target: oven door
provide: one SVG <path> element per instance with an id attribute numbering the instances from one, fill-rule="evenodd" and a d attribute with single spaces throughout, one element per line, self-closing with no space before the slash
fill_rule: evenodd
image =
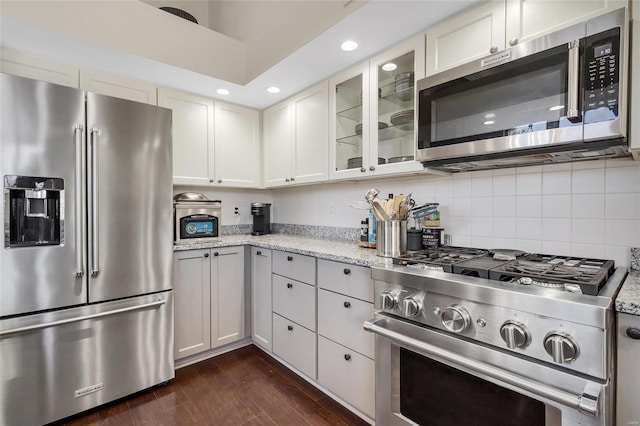
<path id="1" fill-rule="evenodd" d="M 375 333 L 376 387 L 376 423 L 390 426 L 401 425 L 434 425 L 471 424 L 481 426 L 517 425 L 522 426 L 566 426 L 570 425 L 601 426 L 613 424 L 611 384 L 588 380 L 487 346 L 482 346 L 450 335 L 393 318 L 378 314 L 375 320 L 365 323 L 365 329 Z"/>

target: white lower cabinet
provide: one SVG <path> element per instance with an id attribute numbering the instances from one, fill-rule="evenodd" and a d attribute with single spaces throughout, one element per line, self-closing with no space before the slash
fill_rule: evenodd
<path id="1" fill-rule="evenodd" d="M 274 274 L 272 279 L 273 293 L 273 312 L 274 312 L 299 324 L 312 331 L 316 331 L 316 287 L 307 284 Z"/>
<path id="2" fill-rule="evenodd" d="M 272 352 L 272 250 L 253 247 L 251 249 L 251 298 L 252 338 L 253 342 L 269 352 Z"/>
<path id="3" fill-rule="evenodd" d="M 273 315 L 273 352 L 287 362 L 307 376 L 316 380 L 316 333 L 275 313 Z"/>
<path id="4" fill-rule="evenodd" d="M 175 358 L 179 359 L 243 339 L 245 335 L 245 323 L 244 246 L 224 248 L 182 251 L 174 253 L 175 332 Z"/>
<path id="5" fill-rule="evenodd" d="M 319 335 L 318 340 L 318 380 L 320 384 L 371 418 L 375 418 L 375 366 L 373 360 Z"/>
<path id="6" fill-rule="evenodd" d="M 318 293 L 318 316 L 320 320 L 318 326 L 318 333 L 352 349 L 370 358 L 374 358 L 374 341 L 373 334 L 365 331 L 363 327 L 364 322 L 373 318 L 374 314 L 374 304 L 359 300 L 343 295 L 320 289 Z"/>

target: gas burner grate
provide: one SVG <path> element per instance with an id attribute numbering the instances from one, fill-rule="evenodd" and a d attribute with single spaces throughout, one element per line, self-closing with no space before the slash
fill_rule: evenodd
<path id="1" fill-rule="evenodd" d="M 491 270 L 490 279 L 502 281 L 512 281 L 524 284 L 529 284 L 552 288 L 560 288 L 570 291 L 591 295 L 597 295 L 599 290 L 606 282 L 613 272 L 615 266 L 614 261 L 534 254 L 530 254 L 519 259 L 511 261 Z"/>

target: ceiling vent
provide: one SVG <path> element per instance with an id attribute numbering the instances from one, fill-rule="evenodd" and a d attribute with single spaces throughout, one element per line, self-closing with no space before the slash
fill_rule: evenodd
<path id="1" fill-rule="evenodd" d="M 160 7 L 159 9 L 172 14 L 179 17 L 192 22 L 196 24 L 198 24 L 197 20 L 194 16 L 187 12 L 181 9 L 173 7 Z"/>

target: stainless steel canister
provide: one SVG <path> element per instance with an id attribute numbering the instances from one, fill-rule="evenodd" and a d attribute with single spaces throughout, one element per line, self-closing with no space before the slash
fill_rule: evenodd
<path id="1" fill-rule="evenodd" d="M 398 256 L 407 252 L 407 220 L 391 220 L 389 221 L 377 221 L 377 230 L 376 247 L 378 256 L 388 257 Z"/>

